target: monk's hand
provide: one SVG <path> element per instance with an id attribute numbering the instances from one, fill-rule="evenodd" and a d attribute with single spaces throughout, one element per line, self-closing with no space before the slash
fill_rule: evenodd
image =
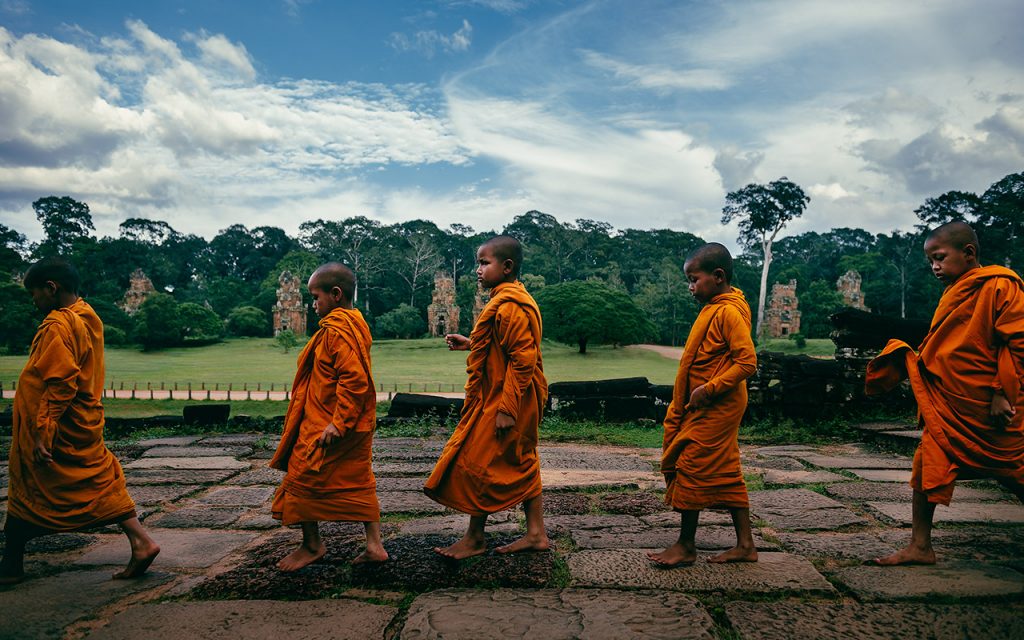
<path id="1" fill-rule="evenodd" d="M 496 418 L 496 431 L 500 434 L 502 434 L 515 425 L 515 419 L 510 415 L 503 412 L 498 412 Z"/>
<path id="2" fill-rule="evenodd" d="M 1015 415 L 1016 410 L 1003 393 L 997 391 L 993 396 L 990 408 L 990 412 L 991 422 L 996 426 L 1004 427 L 1009 425 Z"/>
<path id="3" fill-rule="evenodd" d="M 711 397 L 707 390 L 705 385 L 700 385 L 692 391 L 687 408 L 701 408 L 710 404 Z"/>
<path id="4" fill-rule="evenodd" d="M 53 458 L 42 437 L 36 435 L 33 450 L 33 455 L 35 462 L 42 464 L 53 463 Z"/>
<path id="5" fill-rule="evenodd" d="M 458 334 L 447 334 L 445 337 L 446 342 L 450 350 L 468 350 L 470 347 L 470 340 L 465 336 Z"/>
<path id="6" fill-rule="evenodd" d="M 332 423 L 328 423 L 318 441 L 320 447 L 329 447 L 333 442 L 341 437 L 340 431 Z"/>

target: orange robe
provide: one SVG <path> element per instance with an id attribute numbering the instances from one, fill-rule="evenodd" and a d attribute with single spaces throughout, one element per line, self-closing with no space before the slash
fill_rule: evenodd
<path id="1" fill-rule="evenodd" d="M 661 468 L 667 483 L 666 502 L 676 510 L 698 510 L 710 507 L 743 508 L 750 506 L 740 464 L 738 430 L 747 405 L 746 379 L 756 371 L 756 353 L 751 337 L 751 317 L 749 307 L 741 291 L 734 288 L 731 292 L 716 296 L 702 308 L 688 336 L 674 386 L 673 397 L 664 422 L 663 454 Z M 693 389 L 703 384 L 711 396 L 710 404 L 701 408 L 689 407 L 688 402 Z"/>
<path id="2" fill-rule="evenodd" d="M 471 515 L 483 515 L 507 509 L 541 494 L 540 464 L 537 452 L 538 428 L 547 397 L 547 384 L 543 371 L 540 347 L 542 324 L 539 308 L 520 282 L 500 284 L 492 289 L 490 300 L 483 310 L 470 336 L 470 353 L 467 359 L 468 380 L 465 389 L 465 403 L 460 420 L 425 485 L 424 492 L 439 503 Z M 515 425 L 500 435 L 494 427 L 498 411 L 515 417 Z"/>
<path id="3" fill-rule="evenodd" d="M 272 515 L 286 525 L 302 522 L 331 521 L 375 522 L 381 520 L 372 465 L 372 442 L 376 421 L 376 392 L 372 377 L 370 351 L 372 340 L 369 329 L 358 309 L 335 308 L 319 322 L 320 327 L 300 354 L 281 441 L 269 466 L 287 472 L 273 500 Z M 343 435 L 327 447 L 320 447 L 318 441 L 329 422 Z"/>
<path id="4" fill-rule="evenodd" d="M 125 478 L 118 460 L 105 446 L 103 432 L 105 423 L 102 402 L 104 377 L 103 324 L 90 305 L 80 299 L 72 305 L 50 312 L 39 327 L 32 342 L 29 358 L 20 376 L 13 406 L 13 437 L 9 461 L 9 485 L 8 512 L 12 516 L 52 531 L 70 531 L 122 520 L 135 515 L 135 505 L 127 493 Z M 40 432 L 53 457 L 52 463 L 37 463 L 33 460 L 34 438 Z"/>
<path id="5" fill-rule="evenodd" d="M 988 266 L 971 270 L 945 289 L 917 355 L 907 343 L 892 339 L 880 355 L 868 365 L 865 390 L 870 396 L 893 388 L 901 379 L 908 377 L 918 405 L 919 422 L 923 427 L 922 439 L 915 453 L 911 483 L 914 489 L 927 495 L 929 501 L 949 505 L 956 478 L 993 477 L 1005 483 L 1024 488 L 1024 394 L 1020 393 L 1024 362 L 1024 283 L 1015 272 L 999 266 Z M 989 414 L 993 393 L 999 388 L 1017 411 L 1008 428 L 992 426 Z"/>

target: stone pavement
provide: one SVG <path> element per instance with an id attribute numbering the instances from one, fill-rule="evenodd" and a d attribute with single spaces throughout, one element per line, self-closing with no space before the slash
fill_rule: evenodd
<path id="1" fill-rule="evenodd" d="M 759 563 L 713 566 L 705 558 L 734 542 L 730 517 L 723 512 L 704 512 L 698 532 L 699 561 L 692 567 L 666 570 L 650 565 L 643 550 L 666 546 L 676 538 L 679 517 L 664 506 L 657 450 L 583 445 L 541 445 L 546 519 L 556 550 L 510 557 L 492 553 L 459 563 L 443 561 L 431 548 L 457 540 L 468 520 L 426 499 L 419 490 L 444 442 L 417 438 L 377 439 L 375 466 L 384 518 L 383 531 L 391 560 L 381 565 L 352 567 L 350 560 L 361 548 L 362 526 L 349 522 L 322 525 L 329 552 L 323 560 L 295 574 L 281 575 L 273 565 L 301 539 L 299 531 L 278 526 L 268 508 L 281 474 L 266 467 L 267 451 L 277 443 L 264 435 L 162 438 L 115 447 L 144 520 L 163 550 L 149 575 L 137 581 L 108 580 L 128 556 L 127 540 L 113 529 L 46 537 L 31 543 L 25 583 L 0 591 L 0 638 L 143 638 L 164 636 L 205 638 L 730 638 L 1024 638 L 1024 507 L 992 482 L 967 482 L 957 488 L 952 507 L 938 509 L 935 541 L 940 561 L 935 567 L 864 567 L 861 560 L 892 552 L 909 539 L 910 489 L 893 478 L 906 476 L 911 460 L 862 445 L 749 447 L 743 449 Z M 490 547 L 506 543 L 522 533 L 523 513 L 518 508 L 491 516 Z M 0 513 L 6 510 L 6 468 L 0 472 Z"/>

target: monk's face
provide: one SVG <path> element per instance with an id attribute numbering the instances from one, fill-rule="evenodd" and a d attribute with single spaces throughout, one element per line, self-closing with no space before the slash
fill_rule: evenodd
<path id="1" fill-rule="evenodd" d="M 35 287 L 28 289 L 29 293 L 36 308 L 44 314 L 46 314 L 60 307 L 57 292 L 58 288 L 54 283 L 48 282 L 42 287 Z"/>
<path id="2" fill-rule="evenodd" d="M 477 254 L 477 262 L 478 264 L 476 272 L 479 283 L 485 288 L 489 289 L 494 287 L 503 282 L 507 281 L 512 271 L 512 260 L 502 260 L 494 255 L 493 249 L 487 245 L 479 247 Z"/>
<path id="3" fill-rule="evenodd" d="M 977 266 L 976 252 L 973 245 L 968 245 L 962 249 L 954 246 L 946 239 L 941 237 L 933 237 L 926 240 L 924 247 L 925 256 L 928 260 L 934 275 L 945 284 L 950 284 L 956 281 L 968 271 Z"/>
<path id="4" fill-rule="evenodd" d="M 728 287 L 722 269 L 716 269 L 711 272 L 704 270 L 700 266 L 688 261 L 684 265 L 684 272 L 688 280 L 690 293 L 701 303 L 709 303 L 715 296 L 724 292 Z"/>
<path id="5" fill-rule="evenodd" d="M 340 288 L 336 286 L 332 288 L 326 289 L 320 277 L 315 273 L 308 282 L 307 287 L 312 299 L 312 305 L 314 310 L 318 317 L 322 318 L 326 316 L 334 309 L 343 305 L 343 295 Z"/>

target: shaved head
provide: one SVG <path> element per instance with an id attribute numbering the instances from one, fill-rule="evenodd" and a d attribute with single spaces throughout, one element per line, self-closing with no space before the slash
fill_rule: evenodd
<path id="1" fill-rule="evenodd" d="M 690 253 L 685 262 L 693 269 L 711 274 L 717 269 L 721 269 L 724 273 L 726 282 L 731 282 L 733 275 L 733 259 L 727 248 L 719 243 L 707 243 Z"/>
<path id="2" fill-rule="evenodd" d="M 79 293 L 80 279 L 79 274 L 72 264 L 61 257 L 48 257 L 40 260 L 29 267 L 23 278 L 23 286 L 28 289 L 45 287 L 48 281 L 58 284 L 61 288 L 70 293 L 75 294 Z"/>
<path id="3" fill-rule="evenodd" d="M 505 235 L 500 235 L 492 238 L 481 245 L 481 249 L 488 248 L 499 261 L 511 260 L 513 263 L 512 275 L 518 277 L 521 271 L 521 267 L 523 259 L 523 250 L 522 245 L 519 240 L 511 236 Z"/>
<path id="4" fill-rule="evenodd" d="M 330 292 L 334 287 L 338 287 L 348 301 L 352 301 L 355 292 L 356 278 L 354 272 L 348 267 L 338 262 L 329 262 L 318 267 L 310 278 L 310 286 L 314 286 L 325 292 Z"/>
<path id="5" fill-rule="evenodd" d="M 947 245 L 962 252 L 969 245 L 974 245 L 976 254 L 980 254 L 980 245 L 978 237 L 972 227 L 965 222 L 961 221 L 955 221 L 941 225 L 931 231 L 927 236 L 926 241 L 931 240 Z"/>

